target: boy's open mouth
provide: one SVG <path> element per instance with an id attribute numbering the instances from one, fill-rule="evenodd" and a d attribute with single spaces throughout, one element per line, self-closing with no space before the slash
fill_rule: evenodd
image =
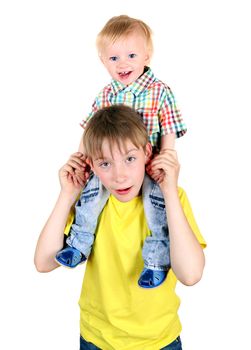
<path id="1" fill-rule="evenodd" d="M 116 192 L 117 193 L 121 195 L 125 195 L 125 194 L 129 193 L 132 187 L 132 186 L 127 188 L 115 190 Z"/>

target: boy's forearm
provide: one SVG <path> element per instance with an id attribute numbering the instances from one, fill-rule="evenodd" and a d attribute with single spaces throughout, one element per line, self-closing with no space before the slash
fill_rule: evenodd
<path id="1" fill-rule="evenodd" d="M 177 188 L 173 187 L 167 191 L 164 195 L 167 213 L 167 219 L 169 231 L 170 247 L 170 256 L 172 268 L 177 278 L 185 285 L 192 285 L 198 282 L 202 275 L 204 267 L 204 253 L 187 220 L 180 202 Z"/>
<path id="2" fill-rule="evenodd" d="M 84 154 L 84 149 L 83 140 L 83 136 L 81 136 L 81 139 L 79 145 L 78 152 L 80 152 Z"/>
<path id="3" fill-rule="evenodd" d="M 74 203 L 73 198 L 67 196 L 61 192 L 59 196 L 55 206 L 42 231 L 39 237 L 37 245 L 35 254 L 34 261 L 36 267 L 39 272 L 48 272 L 58 267 L 58 265 L 54 259 L 57 252 L 63 247 L 64 237 L 64 230 L 65 226 L 71 207 Z"/>
<path id="4" fill-rule="evenodd" d="M 175 133 L 170 133 L 172 134 L 167 134 L 162 136 L 161 139 L 161 150 L 168 149 L 174 149 L 175 147 L 175 141 L 176 137 Z"/>

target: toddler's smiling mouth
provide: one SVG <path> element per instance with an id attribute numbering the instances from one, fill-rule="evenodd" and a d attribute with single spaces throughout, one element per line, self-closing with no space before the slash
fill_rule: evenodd
<path id="1" fill-rule="evenodd" d="M 122 71 L 124 72 L 119 72 L 118 75 L 123 79 L 124 78 L 128 78 L 132 71 Z"/>

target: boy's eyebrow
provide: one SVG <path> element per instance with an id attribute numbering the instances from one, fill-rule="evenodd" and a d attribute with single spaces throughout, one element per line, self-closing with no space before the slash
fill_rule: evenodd
<path id="1" fill-rule="evenodd" d="M 136 151 L 140 151 L 139 150 L 138 148 L 133 148 L 127 151 L 123 154 L 121 151 L 121 155 L 124 156 L 125 156 L 132 152 Z M 95 161 L 107 159 L 109 159 L 109 157 L 103 155 L 102 157 L 99 157 L 93 160 Z"/>

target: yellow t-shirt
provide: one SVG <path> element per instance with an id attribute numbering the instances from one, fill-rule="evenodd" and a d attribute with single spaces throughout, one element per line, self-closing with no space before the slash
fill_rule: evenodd
<path id="1" fill-rule="evenodd" d="M 141 197 L 137 197 L 126 203 L 120 202 L 111 195 L 100 217 L 96 233 L 96 238 L 92 252 L 88 260 L 79 302 L 80 310 L 80 333 L 88 341 L 93 343 L 103 350 L 157 350 L 171 343 L 181 333 L 181 325 L 177 312 L 181 301 L 175 293 L 177 279 L 171 269 L 169 272 L 167 278 L 162 285 L 154 289 L 144 289 L 139 287 L 137 282 L 143 268 L 142 247 L 145 239 L 150 233 L 145 219 L 143 205 Z M 179 195 L 185 214 L 194 233 L 202 246 L 206 245 L 194 219 L 192 211 L 185 192 L 179 188 Z"/>

